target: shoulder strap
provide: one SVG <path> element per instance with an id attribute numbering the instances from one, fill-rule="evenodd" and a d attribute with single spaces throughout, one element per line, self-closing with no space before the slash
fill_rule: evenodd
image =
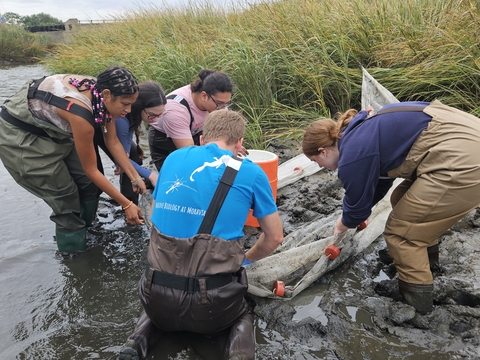
<path id="1" fill-rule="evenodd" d="M 410 105 L 408 106 L 396 106 L 385 109 L 381 109 L 374 115 L 386 114 L 384 113 L 401 112 L 421 112 L 425 109 L 426 105 Z"/>
<path id="2" fill-rule="evenodd" d="M 226 168 L 218 185 L 216 191 L 208 208 L 199 230 L 198 233 L 205 234 L 210 234 L 212 230 L 219 212 L 228 193 L 241 166 L 243 160 L 235 156 L 230 158 L 226 164 Z"/>
<path id="3" fill-rule="evenodd" d="M 33 98 L 41 100 L 46 103 L 57 107 L 64 110 L 68 111 L 85 119 L 95 127 L 95 123 L 93 115 L 89 110 L 79 105 L 60 97 L 55 95 L 50 92 L 46 92 L 38 89 L 38 85 L 46 78 L 44 77 L 40 79 L 35 81 L 33 85 L 29 87 L 28 94 L 28 99 L 33 99 Z"/>
<path id="4" fill-rule="evenodd" d="M 170 99 L 175 101 L 185 106 L 189 112 L 190 116 L 190 128 L 191 130 L 194 120 L 194 118 L 189 105 L 186 99 L 183 97 L 179 95 L 173 94 L 171 94 L 167 96 L 166 99 Z"/>

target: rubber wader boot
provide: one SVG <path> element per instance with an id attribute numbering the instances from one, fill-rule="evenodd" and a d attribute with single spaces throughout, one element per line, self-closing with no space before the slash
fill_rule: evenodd
<path id="1" fill-rule="evenodd" d="M 439 245 L 437 244 L 434 245 L 427 248 L 429 262 L 430 264 L 430 268 L 435 268 L 433 267 L 438 266 L 439 260 Z"/>
<path id="2" fill-rule="evenodd" d="M 93 199 L 95 200 L 84 201 L 86 202 L 81 202 L 81 208 L 80 217 L 85 221 L 86 225 L 87 228 L 92 226 L 93 221 L 96 215 L 97 210 L 98 206 L 98 199 Z"/>
<path id="3" fill-rule="evenodd" d="M 140 358 L 138 352 L 138 346 L 134 341 L 129 339 L 126 344 L 125 344 L 118 357 L 118 360 L 139 360 Z"/>
<path id="4" fill-rule="evenodd" d="M 58 250 L 61 252 L 81 252 L 86 251 L 86 228 L 85 228 L 72 232 L 61 232 L 58 230 L 56 230 L 56 239 Z"/>
<path id="5" fill-rule="evenodd" d="M 430 313 L 433 309 L 433 284 L 426 285 L 420 284 L 412 284 L 398 279 L 399 290 L 404 299 L 406 303 L 414 307 L 418 313 L 424 315 Z"/>
<path id="6" fill-rule="evenodd" d="M 254 317 L 252 312 L 248 311 L 244 316 L 231 326 L 228 342 L 227 341 L 224 357 L 229 360 L 252 360 L 255 358 L 255 354 L 254 321 Z"/>

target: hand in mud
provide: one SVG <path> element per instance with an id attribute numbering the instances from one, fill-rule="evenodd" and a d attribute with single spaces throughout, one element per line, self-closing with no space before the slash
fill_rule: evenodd
<path id="1" fill-rule="evenodd" d="M 347 228 L 342 222 L 342 218 L 341 217 L 337 220 L 334 231 L 334 235 L 337 235 L 343 233 L 348 230 L 348 226 Z"/>
<path id="2" fill-rule="evenodd" d="M 133 225 L 144 225 L 143 214 L 139 207 L 134 204 L 132 204 L 126 209 L 125 210 L 127 223 Z"/>

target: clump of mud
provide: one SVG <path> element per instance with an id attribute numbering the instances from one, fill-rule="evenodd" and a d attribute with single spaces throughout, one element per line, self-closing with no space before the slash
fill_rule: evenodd
<path id="1" fill-rule="evenodd" d="M 403 303 L 397 288 L 397 274 L 388 253 L 383 235 L 374 241 L 366 250 L 338 268 L 319 279 L 314 285 L 292 300 L 277 300 L 248 296 L 257 317 L 257 325 L 261 328 L 265 344 L 257 340 L 257 359 L 417 359 L 421 356 L 431 359 L 480 359 L 480 209 L 476 208 L 440 238 L 440 263 L 433 268 L 434 282 L 434 309 L 432 313 L 424 316 L 417 314 L 413 307 Z M 317 173 L 277 191 L 277 204 L 286 235 L 295 230 L 341 209 L 343 190 L 335 172 L 321 170 Z M 273 145 L 268 150 L 279 155 L 280 163 L 298 154 L 298 146 Z M 250 248 L 259 236 L 259 230 L 252 228 L 246 228 L 245 245 Z M 307 309 L 306 314 L 298 315 Z"/>

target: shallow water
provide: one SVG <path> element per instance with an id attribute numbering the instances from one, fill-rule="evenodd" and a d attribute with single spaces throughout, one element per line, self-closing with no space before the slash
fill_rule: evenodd
<path id="1" fill-rule="evenodd" d="M 17 185 L 0 162 L 0 301 L 0 359 L 115 359 L 124 342 L 133 329 L 141 308 L 135 289 L 142 270 L 142 255 L 148 242 L 149 232 L 146 226 L 133 227 L 126 224 L 122 209 L 103 194 L 99 208 L 97 226 L 89 232 L 89 250 L 72 259 L 64 259 L 56 255 L 56 245 L 53 238 L 55 225 L 48 219 L 51 211 L 46 204 Z M 436 353 L 421 337 L 414 343 L 403 344 L 394 336 L 372 332 L 372 315 L 355 304 L 340 305 L 336 314 L 324 303 L 337 301 L 336 296 L 353 297 L 355 291 L 361 288 L 362 279 L 346 266 L 327 276 L 328 280 L 309 288 L 288 303 L 292 306 L 292 317 L 286 321 L 295 325 L 309 320 L 329 329 L 328 333 L 304 340 L 301 334 L 284 333 L 276 329 L 275 315 L 269 314 L 270 324 L 261 316 L 256 317 L 257 359 L 416 359 L 420 358 L 451 359 L 448 348 Z M 147 359 L 216 359 L 215 339 L 181 333 L 168 336 L 158 344 Z M 16 91 L 28 79 L 46 75 L 41 65 L 0 67 L 0 103 Z M 118 187 L 118 182 L 113 173 L 113 164 L 104 156 L 104 167 L 108 178 Z M 389 277 L 381 270 L 374 283 Z M 461 349 L 463 343 L 450 342 L 452 353 L 454 345 Z M 341 317 L 342 325 L 335 323 Z"/>

